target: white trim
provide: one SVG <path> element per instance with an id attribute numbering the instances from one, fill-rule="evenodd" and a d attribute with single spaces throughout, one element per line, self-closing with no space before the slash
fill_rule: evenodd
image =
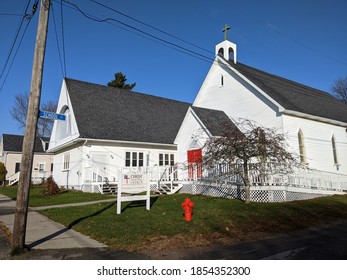
<path id="1" fill-rule="evenodd" d="M 271 97 L 267 94 L 261 89 L 251 81 L 243 75 L 238 71 L 229 65 L 225 60 L 218 56 L 217 56 L 215 61 L 219 60 L 219 62 L 223 63 L 227 68 L 231 70 L 236 74 L 250 85 L 257 91 L 263 95 L 265 97 L 272 103 L 279 108 L 279 112 L 283 112 L 285 109 L 284 107 Z"/>
<path id="2" fill-rule="evenodd" d="M 143 142 L 127 141 L 117 140 L 99 139 L 87 138 L 76 138 L 76 139 L 66 142 L 59 146 L 56 146 L 48 151 L 52 153 L 77 143 L 84 142 L 95 142 L 108 143 L 113 144 L 111 143 L 128 144 L 132 144 L 150 146 L 158 146 L 163 147 L 165 146 L 169 148 L 177 148 L 177 144 L 167 144 L 159 143 Z"/>
<path id="3" fill-rule="evenodd" d="M 212 134 L 211 133 L 204 124 L 194 111 L 195 110 L 191 107 L 188 108 L 190 109 L 193 116 L 196 120 L 200 126 L 201 126 L 208 136 L 208 137 L 212 137 Z"/>
<path id="4" fill-rule="evenodd" d="M 283 113 L 284 114 L 286 115 L 298 117 L 321 122 L 335 125 L 340 126 L 347 128 L 347 123 L 331 119 L 326 118 L 303 113 L 297 111 L 289 110 L 285 109 Z"/>

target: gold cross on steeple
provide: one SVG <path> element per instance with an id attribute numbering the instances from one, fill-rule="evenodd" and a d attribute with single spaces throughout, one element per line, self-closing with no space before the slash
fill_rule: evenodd
<path id="1" fill-rule="evenodd" d="M 222 30 L 224 33 L 224 40 L 227 40 L 228 38 L 228 30 L 230 30 L 230 27 L 227 23 L 224 28 Z"/>

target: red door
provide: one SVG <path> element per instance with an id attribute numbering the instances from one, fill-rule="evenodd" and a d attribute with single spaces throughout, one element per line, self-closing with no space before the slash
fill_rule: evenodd
<path id="1" fill-rule="evenodd" d="M 200 179 L 202 175 L 202 149 L 197 149 L 193 150 L 189 150 L 187 153 L 188 157 L 188 179 Z"/>

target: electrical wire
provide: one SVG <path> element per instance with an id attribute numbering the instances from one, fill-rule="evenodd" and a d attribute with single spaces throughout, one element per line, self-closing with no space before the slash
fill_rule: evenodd
<path id="1" fill-rule="evenodd" d="M 119 14 L 136 22 L 151 28 L 152 29 L 164 34 L 181 41 L 192 46 L 202 50 L 208 53 L 213 54 L 215 54 L 209 50 L 208 50 L 190 42 L 175 35 L 169 33 L 165 31 L 155 27 L 152 25 L 146 23 L 135 18 L 117 10 L 106 5 L 101 3 L 94 0 L 90 0 L 90 1 L 99 5 L 114 12 Z"/>
<path id="2" fill-rule="evenodd" d="M 20 21 L 13 41 L 8 55 L 2 70 L 0 76 L 0 81 L 3 76 L 3 75 L 11 57 L 13 51 L 19 35 L 25 18 L 26 13 L 28 9 L 30 2 L 30 0 L 28 0 L 28 1 L 23 12 L 22 16 Z"/>
<path id="3" fill-rule="evenodd" d="M 65 43 L 64 28 L 64 24 L 63 7 L 63 0 L 60 0 L 60 6 L 61 18 L 61 22 L 62 38 L 62 47 L 63 55 L 64 71 L 64 76 L 65 78 L 67 74 L 66 67 L 66 60 Z"/>
<path id="4" fill-rule="evenodd" d="M 54 9 L 52 4 L 51 6 L 53 19 L 53 23 L 54 27 L 55 35 L 57 46 L 59 58 L 60 67 L 61 69 L 63 79 L 65 76 L 62 60 L 62 58 L 59 44 L 57 28 L 56 23 L 55 14 Z"/>
<path id="5" fill-rule="evenodd" d="M 161 38 L 157 36 L 151 34 L 138 28 L 114 18 L 109 18 L 111 17 L 101 19 L 93 15 L 90 15 L 86 13 L 75 4 L 64 0 L 64 2 L 74 7 L 85 17 L 91 20 L 102 23 L 103 22 L 108 22 L 113 21 L 126 27 L 132 30 L 134 30 L 151 38 L 175 48 L 175 49 L 192 56 L 201 60 L 203 60 L 210 63 L 214 61 L 214 59 L 189 49 L 181 46 L 177 44 Z"/>
<path id="6" fill-rule="evenodd" d="M 10 59 L 15 46 L 23 24 L 25 18 L 27 21 L 27 23 L 22 34 L 16 50 L 12 58 L 12 60 L 9 66 L 0 88 L 0 93 L 1 93 L 14 62 L 21 45 L 22 42 L 32 18 L 34 15 L 37 9 L 38 4 L 38 0 L 35 1 L 32 8 L 32 13 L 27 15 L 27 11 L 30 3 L 30 0 L 28 0 L 27 4 L 23 13 L 22 18 L 20 22 L 19 27 L 16 33 L 15 38 L 12 45 L 6 61 L 0 76 L 0 81 L 3 76 L 5 72 L 7 66 Z"/>

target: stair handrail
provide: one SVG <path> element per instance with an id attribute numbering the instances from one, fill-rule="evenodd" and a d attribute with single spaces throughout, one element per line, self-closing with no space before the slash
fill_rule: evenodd
<path id="1" fill-rule="evenodd" d="M 15 173 L 9 177 L 9 185 L 11 185 L 15 183 L 19 180 L 20 172 L 21 171 L 19 171 Z"/>

